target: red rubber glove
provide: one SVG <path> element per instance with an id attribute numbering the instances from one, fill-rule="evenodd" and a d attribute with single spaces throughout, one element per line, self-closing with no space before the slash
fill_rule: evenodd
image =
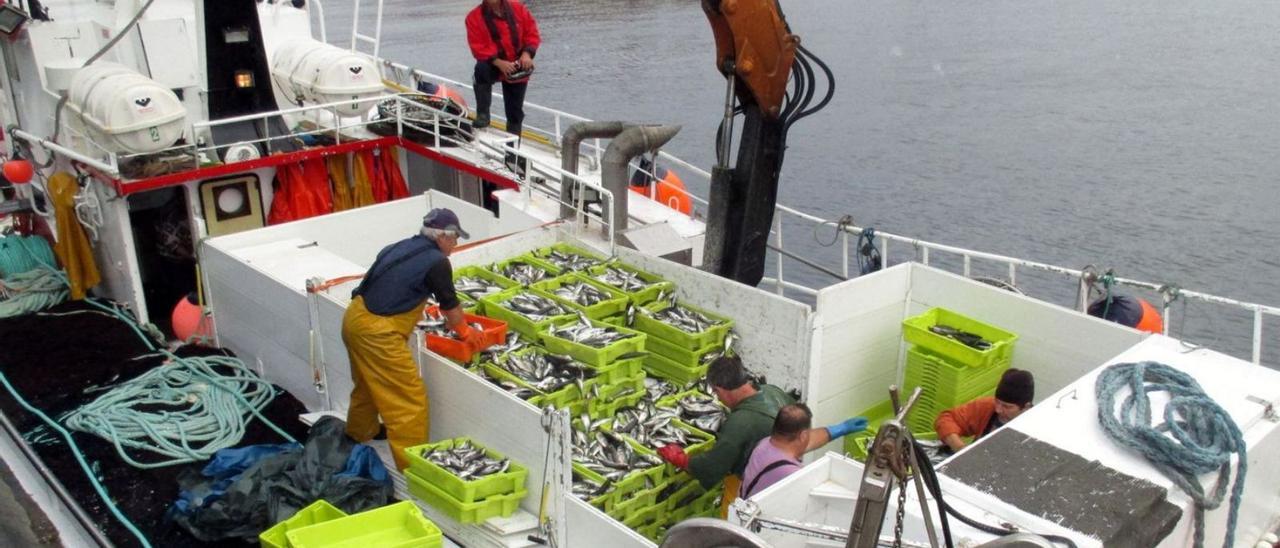
<path id="1" fill-rule="evenodd" d="M 672 444 L 661 447 L 657 451 L 660 457 L 680 470 L 687 470 L 689 458 L 681 446 Z"/>
<path id="2" fill-rule="evenodd" d="M 491 345 L 486 343 L 484 333 L 480 330 L 475 329 L 464 322 L 455 328 L 459 339 L 465 343 L 470 348 L 473 353 L 483 350 Z"/>

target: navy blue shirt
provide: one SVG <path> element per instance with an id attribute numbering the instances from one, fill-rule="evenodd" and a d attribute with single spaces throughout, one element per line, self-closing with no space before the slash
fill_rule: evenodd
<path id="1" fill-rule="evenodd" d="M 440 250 L 436 242 L 421 235 L 416 235 L 390 245 L 382 249 L 360 285 L 352 292 L 352 296 L 363 296 L 366 308 L 372 313 L 387 316 L 403 313 L 419 306 L 429 296 L 433 296 L 443 311 L 457 307 L 459 303 L 452 280 L 452 268 L 447 258 Z"/>

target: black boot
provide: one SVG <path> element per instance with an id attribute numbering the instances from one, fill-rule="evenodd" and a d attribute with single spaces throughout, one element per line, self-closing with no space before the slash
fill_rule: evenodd
<path id="1" fill-rule="evenodd" d="M 482 84 L 476 83 L 474 87 L 476 98 L 476 116 L 472 126 L 476 129 L 480 129 L 490 126 L 490 110 L 492 99 L 492 84 Z"/>

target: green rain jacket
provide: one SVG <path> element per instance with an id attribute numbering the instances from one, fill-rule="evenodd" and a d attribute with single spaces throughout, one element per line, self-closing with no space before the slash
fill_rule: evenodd
<path id="1" fill-rule="evenodd" d="M 690 457 L 688 470 L 704 488 L 711 488 L 731 473 L 741 477 L 755 445 L 762 439 L 770 435 L 774 421 L 781 407 L 796 402 L 793 398 L 778 387 L 766 384 L 761 386 L 756 394 L 740 402 L 723 423 L 713 446 L 709 451 Z"/>

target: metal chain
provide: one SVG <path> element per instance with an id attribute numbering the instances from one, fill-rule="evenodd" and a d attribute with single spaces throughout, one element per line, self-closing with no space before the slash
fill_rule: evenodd
<path id="1" fill-rule="evenodd" d="M 907 495 L 907 480 L 903 478 L 898 481 L 898 507 L 896 513 L 896 522 L 894 530 L 894 537 L 893 548 L 901 548 L 904 524 L 905 510 Z"/>

